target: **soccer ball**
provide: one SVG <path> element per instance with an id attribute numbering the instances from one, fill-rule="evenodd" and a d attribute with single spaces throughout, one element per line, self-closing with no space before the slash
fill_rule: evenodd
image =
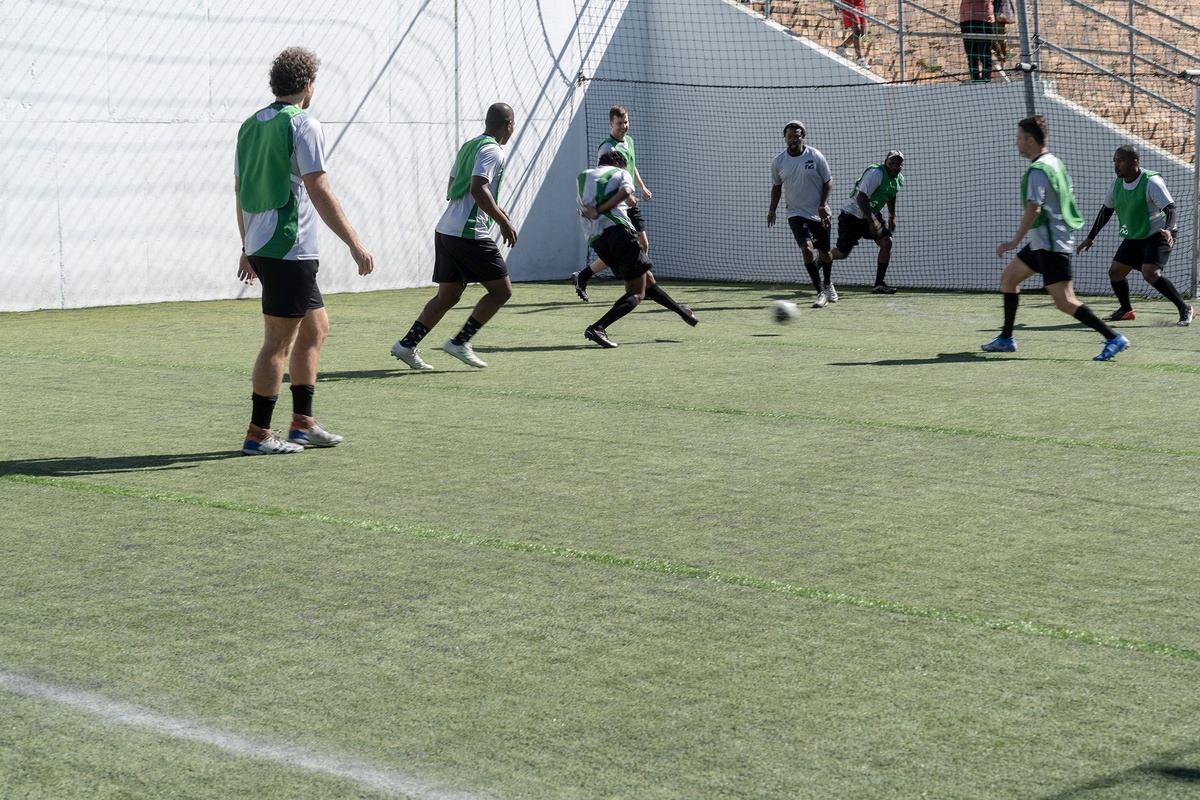
<path id="1" fill-rule="evenodd" d="M 772 320 L 781 324 L 786 324 L 791 322 L 798 318 L 800 314 L 800 310 L 796 303 L 784 300 L 774 300 L 769 307 L 769 314 Z"/>

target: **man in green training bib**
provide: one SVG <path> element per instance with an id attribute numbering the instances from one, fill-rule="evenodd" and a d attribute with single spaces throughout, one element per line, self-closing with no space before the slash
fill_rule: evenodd
<path id="1" fill-rule="evenodd" d="M 1021 283 L 1035 274 L 1042 274 L 1047 291 L 1058 309 L 1100 333 L 1106 339 L 1102 352 L 1093 360 L 1108 361 L 1130 345 L 1129 338 L 1117 333 L 1076 298 L 1073 288 L 1070 257 L 1074 249 L 1074 232 L 1083 226 L 1083 220 L 1075 202 L 1072 186 L 1065 165 L 1047 149 L 1048 121 L 1043 115 L 1025 117 L 1018 123 L 1016 141 L 1018 152 L 1031 163 L 1022 180 L 1021 197 L 1025 210 L 1014 239 L 996 246 L 997 257 L 1017 248 L 1027 233 L 1030 241 L 1004 268 L 1000 280 L 1004 301 L 1004 323 L 1000 335 L 980 348 L 987 352 L 1015 352 L 1017 348 L 1013 333 Z"/>
<path id="2" fill-rule="evenodd" d="M 317 281 L 318 261 L 317 221 L 319 217 L 348 247 L 361 276 L 373 272 L 373 259 L 346 218 L 326 176 L 324 137 L 319 121 L 307 114 L 320 61 L 315 54 L 305 48 L 293 47 L 281 52 L 270 66 L 270 86 L 276 101 L 247 119 L 239 130 L 235 163 L 235 186 L 238 228 L 243 245 L 237 275 L 245 283 L 261 282 L 264 340 L 252 372 L 252 415 L 241 453 L 252 455 L 296 453 L 307 447 L 331 447 L 344 438 L 328 432 L 313 419 L 312 406 L 320 352 L 330 326 Z M 287 440 L 271 432 L 271 420 L 287 363 L 294 411 Z"/>
<path id="3" fill-rule="evenodd" d="M 1127 274 L 1138 268 L 1146 281 L 1176 306 L 1179 314 L 1178 326 L 1188 326 L 1196 316 L 1193 307 L 1185 302 L 1174 285 L 1162 272 L 1173 247 L 1176 207 L 1164 181 L 1158 173 L 1140 168 L 1140 158 L 1137 148 L 1132 145 L 1118 147 L 1113 157 L 1114 170 L 1117 176 L 1104 197 L 1101 209 L 1087 237 L 1077 248 L 1077 254 L 1090 249 L 1095 238 L 1115 213 L 1118 217 L 1121 242 L 1109 270 L 1110 281 L 1120 305 L 1108 319 L 1112 321 L 1132 321 L 1137 317 L 1131 303 Z"/>
<path id="4" fill-rule="evenodd" d="M 474 353 L 470 340 L 512 296 L 512 287 L 505 263 L 489 227 L 490 220 L 496 223 L 505 242 L 512 248 L 517 242 L 517 232 L 511 220 L 498 203 L 506 156 L 502 146 L 510 140 L 515 128 L 514 110 L 505 103 L 495 103 L 487 110 L 484 133 L 464 143 L 460 148 L 450 175 L 447 194 L 448 205 L 436 228 L 433 279 L 438 286 L 437 294 L 427 303 L 405 336 L 391 347 L 392 355 L 413 369 L 430 370 L 434 368 L 422 359 L 416 348 L 425 335 L 458 303 L 468 283 L 480 283 L 487 292 L 477 302 L 470 316 L 458 334 L 444 343 L 443 350 L 470 366 L 482 368 L 488 365 Z"/>
<path id="5" fill-rule="evenodd" d="M 903 185 L 902 169 L 905 155 L 899 150 L 894 149 L 889 151 L 881 164 L 871 164 L 866 168 L 843 206 L 838 219 L 838 238 L 835 248 L 830 251 L 831 261 L 845 259 L 860 240 L 868 238 L 878 243 L 877 270 L 873 291 L 878 294 L 893 294 L 897 290 L 885 282 L 892 246 L 892 236 L 896 223 L 896 196 Z M 888 221 L 885 226 L 881 212 L 885 204 L 889 212 Z"/>

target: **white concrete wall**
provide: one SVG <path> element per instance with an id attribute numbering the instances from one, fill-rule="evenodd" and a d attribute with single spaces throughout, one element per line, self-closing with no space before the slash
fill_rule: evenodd
<path id="1" fill-rule="evenodd" d="M 484 108 L 495 100 L 511 103 L 519 116 L 501 201 L 520 226 L 520 241 L 507 258 L 515 280 L 562 278 L 585 261 L 585 251 L 574 213 L 573 177 L 590 162 L 614 101 L 631 107 L 643 175 L 658 192 L 645 207 L 659 275 L 791 281 L 799 274 L 797 250 L 785 226 L 765 230 L 768 161 L 782 148 L 782 122 L 798 116 L 833 166 L 837 198 L 847 192 L 863 167 L 896 145 L 909 154 L 892 277 L 944 271 L 946 283 L 923 279 L 923 285 L 965 285 L 962 275 L 999 272 L 990 250 L 1017 225 L 1016 188 L 1023 165 L 1012 146 L 1013 126 L 1025 111 L 1019 86 L 885 86 L 873 76 L 725 0 L 267 0 L 94 0 L 68 3 L 26 0 L 0 4 L 0 157 L 8 170 L 0 195 L 0 311 L 256 295 L 234 279 L 238 248 L 232 191 L 232 162 L 237 126 L 271 98 L 266 79 L 270 58 L 285 46 L 304 43 L 324 59 L 312 113 L 325 124 L 331 181 L 350 218 L 376 255 L 377 273 L 361 279 L 335 236 L 324 233 L 321 284 L 326 293 L 428 285 L 434 225 L 442 210 L 446 176 L 458 143 L 481 130 Z M 1089 220 L 1109 175 L 1111 150 L 1128 139 L 1113 127 L 1047 95 L 1038 108 L 1052 117 L 1054 149 L 1068 162 Z M 1177 195 L 1192 184 L 1191 167 L 1151 149 L 1145 166 L 1163 171 Z M 857 253 L 837 270 L 844 282 L 868 283 L 873 276 L 873 253 Z M 1194 242 L 1191 213 L 1182 214 L 1183 242 Z M 1103 291 L 1107 283 L 1081 278 L 1083 289 Z M 954 184 L 962 198 L 948 204 L 945 187 Z"/>

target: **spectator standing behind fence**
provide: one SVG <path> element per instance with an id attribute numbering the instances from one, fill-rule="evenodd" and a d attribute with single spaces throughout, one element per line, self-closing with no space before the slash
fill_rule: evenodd
<path id="1" fill-rule="evenodd" d="M 979 35 L 988 36 L 995 32 L 995 15 L 993 9 L 993 0 L 960 0 L 960 23 L 971 81 L 976 82 L 991 82 L 991 58 L 992 40 L 985 38 L 974 38 Z"/>
<path id="2" fill-rule="evenodd" d="M 866 17 L 841 8 L 844 29 L 848 31 L 846 38 L 836 49 L 837 53 L 844 57 L 848 57 L 847 46 L 852 45 L 854 49 L 856 62 L 860 67 L 867 67 L 868 63 L 862 52 L 861 40 L 866 35 L 867 27 Z M 865 0 L 844 0 L 844 4 L 865 13 L 866 9 Z"/>
<path id="3" fill-rule="evenodd" d="M 1017 21 L 1017 17 L 1013 0 L 993 0 L 993 10 L 995 18 L 995 33 L 1000 36 L 1006 35 L 1008 25 Z M 1008 42 L 1004 39 L 996 39 L 992 41 L 993 50 L 996 60 L 995 68 L 1005 82 L 1011 82 L 1007 73 Z"/>

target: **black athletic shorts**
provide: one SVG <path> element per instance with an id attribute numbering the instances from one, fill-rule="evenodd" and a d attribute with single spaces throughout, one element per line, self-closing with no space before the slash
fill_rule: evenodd
<path id="1" fill-rule="evenodd" d="M 262 314 L 269 316 L 291 318 L 302 318 L 310 310 L 324 307 L 323 299 L 317 284 L 318 260 L 286 260 L 250 255 L 249 260 L 262 285 Z"/>
<path id="2" fill-rule="evenodd" d="M 647 254 L 642 250 L 636 234 L 620 224 L 606 229 L 591 244 L 597 255 L 613 272 L 621 280 L 631 280 L 650 271 L 653 265 Z"/>
<path id="3" fill-rule="evenodd" d="M 830 247 L 830 230 L 818 220 L 811 220 L 797 216 L 788 218 L 788 222 L 796 241 L 803 248 L 804 243 L 811 239 L 814 243 L 816 248 L 821 251 L 828 251 Z"/>
<path id="4" fill-rule="evenodd" d="M 1161 267 L 1165 267 L 1172 248 L 1167 245 L 1161 231 L 1143 239 L 1123 239 L 1113 259 L 1116 263 L 1139 269 L 1145 264 L 1155 265 Z"/>
<path id="5" fill-rule="evenodd" d="M 1017 254 L 1019 258 L 1032 269 L 1043 276 L 1044 285 L 1048 286 L 1055 283 L 1072 280 L 1071 262 L 1069 254 L 1044 250 L 1034 250 L 1027 245 Z"/>
<path id="6" fill-rule="evenodd" d="M 501 279 L 508 275 L 506 265 L 497 245 L 492 239 L 469 239 L 435 232 L 435 261 L 433 280 L 437 283 L 480 283 Z"/>
<path id="7" fill-rule="evenodd" d="M 869 233 L 867 221 L 844 211 L 839 214 L 838 221 L 838 234 L 836 249 L 844 255 L 849 254 L 856 244 L 864 238 L 876 241 Z M 882 232 L 881 237 L 891 237 L 891 232 L 883 222 L 882 213 L 875 213 L 874 217 Z"/>
<path id="8" fill-rule="evenodd" d="M 641 232 L 646 231 L 640 207 L 636 205 L 625 209 L 635 232 Z"/>

